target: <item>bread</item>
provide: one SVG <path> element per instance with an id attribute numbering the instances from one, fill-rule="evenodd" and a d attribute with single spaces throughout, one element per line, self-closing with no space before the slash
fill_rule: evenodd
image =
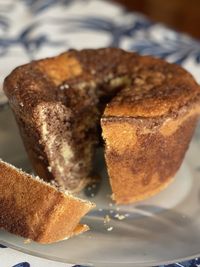
<path id="1" fill-rule="evenodd" d="M 0 227 L 12 233 L 42 243 L 50 243 L 65 239 L 83 232 L 89 229 L 87 225 L 79 224 L 80 219 L 95 205 L 90 202 L 81 200 L 67 193 L 63 193 L 59 191 L 54 187 L 44 182 L 40 179 L 27 174 L 5 162 L 0 159 Z"/>
<path id="2" fill-rule="evenodd" d="M 200 88 L 191 75 L 180 67 L 152 57 L 139 55 L 114 48 L 107 48 L 103 49 L 85 50 L 79 51 L 71 50 L 56 57 L 32 62 L 16 69 L 5 79 L 4 89 L 17 120 L 24 143 L 35 170 L 41 177 L 47 180 L 55 179 L 58 184 L 73 192 L 81 190 L 90 180 L 94 172 L 92 165 L 95 148 L 102 144 L 100 125 L 100 119 L 105 143 L 105 156 L 113 194 L 113 199 L 118 203 L 128 203 L 144 199 L 158 192 L 169 184 L 181 164 L 185 153 L 187 149 L 199 115 Z"/>

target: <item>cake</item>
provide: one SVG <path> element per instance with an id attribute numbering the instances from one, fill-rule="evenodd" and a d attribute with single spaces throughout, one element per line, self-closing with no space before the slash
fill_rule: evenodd
<path id="1" fill-rule="evenodd" d="M 113 195 L 112 196 L 116 203 L 129 203 L 144 199 L 155 194 L 164 188 L 170 183 L 181 164 L 195 128 L 199 114 L 200 88 L 190 74 L 179 66 L 148 56 L 144 56 L 114 48 L 79 50 L 71 50 L 56 57 L 35 61 L 17 68 L 5 79 L 4 89 L 16 118 L 27 151 L 33 166 L 37 174 L 47 181 L 53 180 L 61 186 L 73 193 L 79 191 L 90 183 L 95 171 L 92 167 L 94 154 L 97 147 L 101 146 L 104 139 L 105 145 L 105 157 Z"/>
<path id="2" fill-rule="evenodd" d="M 95 205 L 90 202 L 81 200 L 67 193 L 61 192 L 54 187 L 38 178 L 25 173 L 11 165 L 0 160 L 0 227 L 14 234 L 42 243 L 50 243 L 62 240 L 78 234 L 88 230 L 90 228 L 86 225 L 79 224 L 80 219 Z"/>

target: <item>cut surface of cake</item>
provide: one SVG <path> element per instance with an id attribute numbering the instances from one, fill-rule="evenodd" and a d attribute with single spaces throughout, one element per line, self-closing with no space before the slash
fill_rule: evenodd
<path id="1" fill-rule="evenodd" d="M 199 114 L 200 88 L 190 74 L 179 66 L 148 56 L 144 56 L 114 48 L 106 48 L 102 49 L 71 50 L 56 57 L 31 62 L 14 70 L 5 80 L 4 89 L 19 126 L 24 143 L 35 171 L 43 178 L 47 180 L 54 180 L 60 185 L 72 192 L 79 191 L 89 182 L 94 172 L 92 165 L 95 149 L 102 144 L 102 136 L 105 142 L 105 156 L 113 194 L 113 199 L 118 203 L 128 203 L 144 199 L 158 192 L 169 184 L 181 164 L 194 130 Z"/>
<path id="2" fill-rule="evenodd" d="M 7 163 L 0 160 L 0 227 L 14 234 L 42 243 L 50 243 L 62 240 L 86 231 L 90 228 L 86 225 L 79 224 L 81 218 L 95 206 L 93 203 L 79 199 L 67 193 L 60 192 L 54 187 L 45 182 L 38 177 L 33 177 Z"/>

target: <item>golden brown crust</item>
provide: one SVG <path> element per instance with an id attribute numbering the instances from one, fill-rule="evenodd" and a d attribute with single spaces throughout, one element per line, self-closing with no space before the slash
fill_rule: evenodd
<path id="1" fill-rule="evenodd" d="M 87 226 L 78 224 L 81 218 L 95 205 L 89 202 L 83 201 L 70 195 L 59 192 L 59 191 L 38 179 L 35 179 L 29 175 L 0 160 L 0 227 L 13 233 L 33 240 L 42 243 L 52 243 L 69 237 L 75 234 L 78 234 L 87 230 Z"/>
<path id="2" fill-rule="evenodd" d="M 133 85 L 126 88 L 117 94 L 107 106 L 104 113 L 104 116 L 118 116 L 145 117 L 149 118 L 167 115 L 172 112 L 175 112 L 198 96 L 200 92 L 199 87 L 191 75 L 180 67 L 174 64 L 170 64 L 162 60 L 160 60 L 147 56 L 140 57 L 138 67 L 139 69 L 136 73 L 136 77 L 134 80 Z"/>
<path id="3" fill-rule="evenodd" d="M 80 64 L 77 59 L 73 57 L 70 53 L 64 53 L 56 57 L 38 61 L 37 63 L 37 67 L 41 70 L 41 72 L 46 74 L 47 76 L 51 78 L 55 85 L 59 85 L 66 80 L 70 78 L 75 77 L 81 75 L 82 71 L 81 65 Z"/>
<path id="4" fill-rule="evenodd" d="M 195 103 L 186 108 L 182 108 L 176 117 L 169 116 L 164 118 L 157 119 L 153 118 L 133 118 L 117 117 L 103 118 L 101 123 L 104 137 L 106 144 L 106 150 L 105 155 L 113 194 L 113 198 L 116 202 L 125 204 L 145 199 L 152 196 L 166 187 L 171 181 L 181 164 L 190 142 L 200 113 L 199 102 Z"/>

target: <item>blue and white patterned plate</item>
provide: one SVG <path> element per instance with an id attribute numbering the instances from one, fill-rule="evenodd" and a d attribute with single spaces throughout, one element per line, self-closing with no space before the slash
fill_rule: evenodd
<path id="1" fill-rule="evenodd" d="M 199 160 L 200 128 L 198 128 L 184 162 L 173 183 L 164 191 L 149 200 L 135 205 L 116 207 L 107 196 L 109 192 L 105 170 L 101 167 L 102 163 L 97 163 L 97 168 L 101 169 L 102 175 L 105 179 L 99 188 L 93 188 L 94 200 L 99 207 L 84 219 L 91 227 L 91 231 L 75 238 L 50 245 L 44 246 L 34 243 L 26 244 L 23 239 L 10 234 L 4 231 L 0 231 L 0 242 L 18 250 L 37 256 L 67 263 L 110 267 L 149 266 L 154 266 L 194 258 L 182 264 L 178 263 L 173 266 L 198 266 L 200 261 L 195 257 L 200 256 L 200 214 L 199 210 L 200 198 L 200 165 Z M 180 64 L 187 69 L 200 81 L 200 43 L 187 36 L 173 31 L 159 24 L 153 24 L 144 17 L 135 13 L 129 13 L 120 7 L 109 2 L 97 0 L 59 0 L 0 0 L 0 83 L 2 83 L 5 76 L 16 66 L 41 57 L 51 56 L 70 48 L 93 48 L 109 46 L 121 47 L 128 50 L 138 51 L 142 54 L 150 54 Z M 11 112 L 6 104 L 6 99 L 0 88 L 0 157 L 28 171 L 32 171 L 25 153 Z M 20 266 L 29 267 L 27 255 L 16 262 L 11 256 L 16 254 L 10 249 L 0 249 L 0 267 Z M 90 198 L 92 192 L 84 191 L 83 197 Z M 41 262 L 40 266 L 50 266 L 50 262 Z M 66 266 L 61 263 L 52 266 Z M 109 214 L 110 222 L 108 216 L 105 223 L 104 219 Z M 31 262 L 33 257 L 29 256 Z"/>

